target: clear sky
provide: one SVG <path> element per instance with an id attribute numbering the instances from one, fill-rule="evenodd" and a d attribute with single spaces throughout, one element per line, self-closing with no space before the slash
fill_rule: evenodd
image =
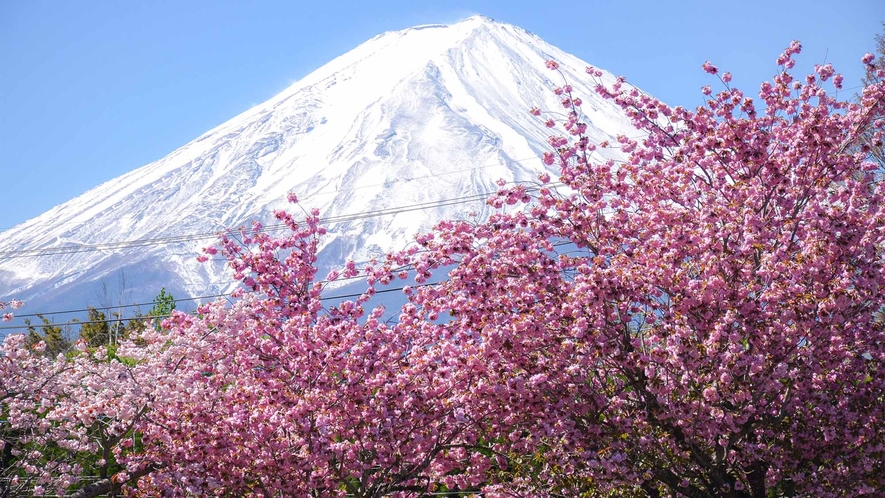
<path id="1" fill-rule="evenodd" d="M 162 157 L 224 121 L 269 98 L 328 61 L 381 32 L 421 24 L 454 22 L 477 13 L 520 26 L 590 63 L 626 77 L 635 85 L 673 105 L 697 106 L 701 101 L 700 86 L 714 82 L 699 68 L 706 59 L 735 74 L 735 84 L 749 91 L 775 72 L 774 60 L 791 39 L 799 39 L 805 48 L 798 64 L 804 71 L 821 62 L 832 62 L 845 76 L 846 88 L 860 83 L 860 56 L 874 48 L 873 38 L 885 22 L 885 0 L 802 1 L 770 0 L 627 0 L 602 2 L 594 0 L 380 1 L 223 0 L 115 1 L 0 0 L 0 174 L 3 188 L 0 197 L 0 228 L 9 228 L 110 179 Z"/>

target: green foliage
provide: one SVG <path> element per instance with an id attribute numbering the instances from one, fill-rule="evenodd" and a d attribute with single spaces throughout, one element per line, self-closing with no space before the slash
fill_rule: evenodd
<path id="1" fill-rule="evenodd" d="M 96 347 L 109 344 L 110 340 L 110 326 L 105 313 L 88 306 L 88 311 L 87 320 L 80 326 L 79 337 L 87 342 L 88 347 Z"/>
<path id="2" fill-rule="evenodd" d="M 138 334 L 144 331 L 146 327 L 145 321 L 149 318 L 139 312 L 133 317 L 128 320 L 122 332 L 122 338 L 128 338 Z"/>
<path id="3" fill-rule="evenodd" d="M 168 316 L 175 308 L 175 298 L 163 288 L 154 300 L 154 305 L 146 315 L 138 313 L 127 321 L 125 326 L 121 327 L 118 334 L 114 334 L 114 323 L 123 321 L 122 313 L 114 313 L 110 317 L 104 312 L 92 307 L 87 307 L 88 311 L 87 317 L 80 326 L 79 337 L 87 342 L 88 347 L 92 348 L 100 346 L 112 346 L 114 342 L 124 339 L 145 329 L 145 319 L 157 317 L 155 326 L 159 329 L 159 323 L 163 317 Z"/>
<path id="4" fill-rule="evenodd" d="M 165 316 L 170 314 L 176 308 L 174 297 L 166 291 L 164 286 L 154 300 L 154 305 L 149 312 L 149 316 Z"/>
<path id="5" fill-rule="evenodd" d="M 38 314 L 37 316 L 43 323 L 43 325 L 37 326 L 32 325 L 31 321 L 26 318 L 24 322 L 28 328 L 27 340 L 28 346 L 33 346 L 42 341 L 47 345 L 42 354 L 48 357 L 56 357 L 58 354 L 66 352 L 72 345 L 65 332 L 61 326 L 55 325 L 43 315 Z"/>

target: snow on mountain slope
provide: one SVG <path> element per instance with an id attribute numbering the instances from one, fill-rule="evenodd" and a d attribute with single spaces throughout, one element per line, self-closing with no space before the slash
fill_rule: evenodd
<path id="1" fill-rule="evenodd" d="M 415 233 L 429 228 L 442 217 L 464 217 L 467 212 L 488 213 L 479 195 L 496 190 L 495 180 L 532 181 L 545 167 L 539 159 L 550 133 L 528 108 L 562 109 L 551 89 L 563 82 L 543 65 L 554 58 L 583 101 L 591 137 L 600 141 L 637 133 L 613 105 L 595 96 L 584 71 L 587 64 L 520 28 L 476 15 L 454 25 L 428 25 L 381 34 L 323 66 L 273 98 L 215 128 L 163 158 L 103 184 L 3 233 L 0 239 L 0 299 L 13 295 L 45 308 L 94 304 L 94 287 L 124 270 L 132 300 L 149 300 L 164 285 L 178 297 L 229 291 L 233 282 L 220 265 L 201 265 L 194 260 L 199 248 L 212 243 L 213 234 L 224 227 L 237 227 L 255 219 L 271 224 L 271 210 L 285 206 L 286 192 L 296 192 L 304 207 L 316 207 L 331 221 L 321 260 L 327 266 L 349 257 L 362 260 L 405 245 Z M 397 208 L 420 205 L 425 208 L 399 212 Z M 347 215 L 374 214 L 360 218 L 346 219 Z M 617 156 L 616 149 L 601 152 Z M 396 214 L 377 215 L 388 209 Z M 602 79 L 614 81 L 607 72 Z"/>

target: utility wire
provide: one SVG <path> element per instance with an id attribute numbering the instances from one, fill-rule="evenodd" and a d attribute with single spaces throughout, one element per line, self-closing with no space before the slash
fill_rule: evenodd
<path id="1" fill-rule="evenodd" d="M 117 248 L 117 246 L 135 247 L 154 244 L 183 242 L 217 237 L 218 232 L 204 232 L 202 233 L 174 235 L 165 237 L 151 238 L 106 243 L 102 244 L 88 244 L 40 249 L 0 251 L 0 256 L 16 257 L 19 255 L 69 253 Z M 504 164 L 520 164 L 532 159 L 541 160 L 538 156 L 524 158 L 492 163 L 471 168 L 467 168 L 414 177 L 404 178 L 393 180 L 394 183 L 444 176 L 461 172 L 483 169 Z M 344 193 L 366 188 L 382 186 L 386 183 L 381 184 L 365 185 L 328 192 L 318 192 L 310 195 L 301 200 L 301 204 L 317 196 Z M 329 217 L 321 221 L 328 223 L 339 222 L 338 217 Z M 286 227 L 282 224 L 265 226 L 265 229 L 270 230 Z M 221 231 L 231 231 L 236 229 L 225 228 Z M 351 221 L 347 218 L 342 221 Z"/>
<path id="2" fill-rule="evenodd" d="M 0 330 L 18 330 L 32 328 L 39 328 L 51 326 L 54 327 L 63 327 L 75 325 L 93 324 L 136 320 L 149 318 L 158 319 L 171 317 L 173 315 L 158 315 L 156 316 L 136 317 L 115 319 L 84 321 L 71 321 L 63 323 L 0 326 Z M 433 282 L 431 283 L 419 284 L 379 290 L 373 294 L 378 294 L 401 291 L 407 287 L 415 288 L 427 286 L 436 284 L 441 282 Z M 358 297 L 365 293 L 358 293 L 321 297 L 320 300 L 325 301 Z M 229 296 L 232 294 L 220 294 L 219 296 Z M 193 297 L 191 300 L 198 299 Z M 189 314 L 196 312 L 192 311 Z"/>
<path id="3" fill-rule="evenodd" d="M 400 178 L 388 182 L 365 185 L 325 192 L 317 192 L 305 197 L 301 202 L 303 203 L 317 196 L 328 195 L 350 192 L 363 189 L 384 186 L 390 183 L 397 183 L 423 179 L 441 177 L 457 173 L 484 169 L 504 164 L 520 164 L 527 161 L 541 159 L 538 155 L 528 157 L 498 162 L 470 168 L 465 168 L 437 173 L 432 173 L 421 176 L 413 176 L 406 178 Z"/>
<path id="4" fill-rule="evenodd" d="M 60 311 L 52 311 L 39 313 L 17 314 L 14 315 L 15 318 L 23 318 L 64 314 L 81 313 L 93 310 L 108 310 L 122 308 L 129 308 L 138 307 L 156 304 L 156 300 L 148 303 L 138 303 L 115 305 L 96 307 L 89 307 L 81 309 L 66 310 Z M 175 299 L 171 301 L 175 303 L 229 296 L 229 294 L 214 294 L 212 295 L 198 296 L 194 297 Z M 124 318 L 120 320 L 126 320 Z"/>
<path id="5" fill-rule="evenodd" d="M 84 244 L 45 248 L 0 251 L 0 260 L 52 255 L 69 254 L 170 244 L 214 239 L 221 233 L 233 233 L 239 229 L 225 227 L 219 231 L 177 235 L 93 244 Z M 365 212 L 324 217 L 319 221 L 326 224 L 339 223 L 392 215 L 435 207 L 443 207 L 485 199 L 497 192 L 484 192 L 466 196 Z M 450 174 L 487 168 L 502 164 L 497 162 L 481 166 L 416 177 L 405 178 L 393 181 L 398 182 L 444 176 Z M 306 197 L 301 203 L 318 195 L 324 195 L 342 193 L 364 188 L 383 186 L 383 183 L 337 190 L 333 192 L 319 192 Z M 264 225 L 262 232 L 287 229 L 284 223 Z M 540 160 L 538 156 L 534 157 L 504 161 L 505 164 L 519 164 L 532 159 Z M 646 135 L 626 138 L 633 140 L 644 138 Z M 548 186 L 564 186 L 559 182 L 548 184 Z M 618 149 L 618 146 L 610 145 L 604 149 Z"/>
<path id="6" fill-rule="evenodd" d="M 62 254 L 66 254 L 159 245 L 200 240 L 214 239 L 221 233 L 237 233 L 239 229 L 226 228 L 213 233 L 206 232 L 194 234 L 141 239 L 95 244 L 88 244 L 47 248 L 4 251 L 0 251 L 0 258 L 10 259 Z M 324 217 L 320 218 L 320 223 L 327 224 L 340 223 L 365 219 L 394 215 L 403 213 L 484 200 L 494 195 L 498 191 L 478 193 L 460 197 L 427 202 L 357 213 Z M 261 232 L 287 229 L 286 224 L 279 223 L 262 226 Z M 549 187 L 564 186 L 559 182 L 548 184 Z M 528 191 L 537 191 L 536 187 Z"/>
<path id="7" fill-rule="evenodd" d="M 123 308 L 129 308 L 155 305 L 157 301 L 103 306 L 97 307 L 87 306 L 86 308 L 69 310 L 42 312 L 36 312 L 25 314 L 21 314 L 15 313 L 14 318 L 23 318 L 78 313 L 87 312 L 93 310 L 113 310 Z M 230 296 L 230 293 L 215 294 L 176 299 L 171 301 L 176 303 Z M 336 282 L 334 283 L 356 280 L 365 279 L 367 275 L 361 272 L 354 277 L 340 277 L 334 280 L 320 280 L 315 282 L 322 284 Z M 395 272 L 402 271 L 407 271 L 412 268 L 410 264 L 409 267 L 402 267 L 391 270 Z M 113 321 L 126 320 L 129 318 L 120 318 Z M 230 283 L 240 283 L 236 280 L 230 280 Z M 220 261 L 229 261 L 226 259 L 220 259 Z M 420 253 L 425 251 L 417 251 Z"/>
<path id="8" fill-rule="evenodd" d="M 28 256 L 38 256 L 76 253 L 159 245 L 164 245 L 174 243 L 213 239 L 222 233 L 237 233 L 237 229 L 226 228 L 216 232 L 207 232 L 185 235 L 151 238 L 95 244 L 88 244 L 37 249 L 5 251 L 0 251 L 0 256 L 9 259 Z M 404 206 L 397 209 L 389 209 L 321 218 L 321 223 L 334 223 L 351 221 L 398 214 L 404 212 L 458 204 L 482 199 L 486 194 L 479 194 L 458 198 L 448 199 L 435 203 L 426 203 Z M 260 230 L 264 232 L 287 229 L 286 224 L 268 224 Z"/>
<path id="9" fill-rule="evenodd" d="M 66 310 L 42 312 L 37 312 L 25 314 L 15 314 L 15 318 L 27 318 L 34 317 L 87 312 L 91 310 L 111 310 L 115 309 L 147 306 L 156 304 L 156 301 L 118 305 L 113 305 L 98 307 L 89 307 L 81 309 Z M 171 302 L 184 302 L 223 297 L 228 297 L 232 293 L 223 293 L 175 299 Z M 315 283 L 322 283 L 343 282 L 349 280 L 362 280 L 367 277 L 362 270 L 356 275 L 352 277 L 341 277 L 333 281 L 329 280 L 320 280 Z M 91 322 L 70 322 L 79 324 L 88 323 L 100 323 L 108 321 L 122 321 L 143 318 L 147 317 L 131 317 L 129 318 L 120 318 Z M 342 296 L 332 296 L 321 298 L 321 300 L 332 299 L 338 299 L 352 297 L 357 297 L 362 294 L 351 294 Z M 414 269 L 412 265 L 408 265 L 392 269 L 391 272 L 408 271 Z M 572 243 L 564 240 L 553 244 L 553 247 L 558 247 Z M 410 287 L 422 287 L 431 284 L 417 284 Z M 392 290 L 382 290 L 375 293 L 389 292 Z M 427 252 L 429 250 L 421 250 L 417 253 Z M 393 290 L 400 290 L 405 287 L 401 287 Z M 59 327 L 67 324 L 58 324 Z M 237 282 L 232 279 L 232 283 Z M 0 327 L 1 331 L 5 327 Z M 13 328 L 19 328 L 17 325 Z"/>

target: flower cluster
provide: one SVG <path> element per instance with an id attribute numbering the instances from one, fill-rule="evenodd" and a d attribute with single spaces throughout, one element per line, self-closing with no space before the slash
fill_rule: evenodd
<path id="1" fill-rule="evenodd" d="M 8 302 L 4 302 L 0 301 L 0 311 L 7 308 L 16 309 L 20 308 L 24 302 L 14 299 Z M 2 321 L 11 321 L 13 317 L 13 313 L 8 312 L 2 314 Z"/>
<path id="2" fill-rule="evenodd" d="M 488 201 L 496 211 L 485 221 L 443 221 L 408 248 L 359 269 L 353 261 L 319 279 L 316 259 L 324 231 L 314 210 L 303 220 L 279 210 L 274 216 L 291 230 L 286 236 L 271 236 L 259 225 L 221 236 L 219 246 L 204 249 L 201 258 L 221 254 L 241 287 L 232 300 L 204 304 L 195 316 L 176 312 L 158 331 L 152 327 L 115 350 L 86 348 L 52 360 L 40 354 L 19 335 L 7 337 L 0 352 L 0 393 L 7 422 L 0 429 L 11 463 L 4 471 L 18 493 L 83 490 L 81 475 L 101 477 L 89 496 L 120 491 L 146 495 L 418 496 L 432 492 L 481 491 L 486 496 L 763 496 L 788 495 L 851 496 L 880 494 L 885 487 L 885 344 L 881 312 L 885 306 L 885 182 L 859 142 L 882 144 L 885 83 L 869 84 L 856 104 L 837 101 L 821 86 L 830 79 L 838 89 L 842 78 L 827 64 L 800 81 L 789 73 L 802 46 L 794 41 L 776 61 L 783 70 L 752 96 L 729 86 L 731 75 L 706 62 L 702 69 L 720 78 L 724 90 L 705 89 L 706 104 L 693 110 L 668 106 L 618 79 L 608 86 L 597 80 L 598 97 L 618 105 L 643 136 L 593 143 L 578 99 L 567 84 L 555 91 L 566 111 L 560 135 L 551 136 L 544 163 L 558 165 L 566 193 L 558 193 L 545 172 L 537 188 L 504 186 Z M 354 299 L 327 304 L 321 295 L 327 281 L 365 276 L 366 290 Z M 406 303 L 391 316 L 372 300 L 381 287 L 410 278 L 419 284 L 402 288 Z M 619 147 L 626 161 L 592 161 L 589 154 L 598 147 Z"/>

